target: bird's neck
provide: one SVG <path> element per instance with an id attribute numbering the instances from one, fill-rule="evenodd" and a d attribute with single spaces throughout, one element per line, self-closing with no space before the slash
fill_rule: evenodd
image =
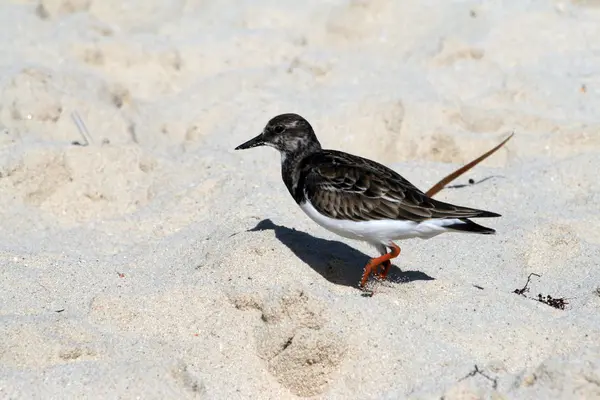
<path id="1" fill-rule="evenodd" d="M 303 167 L 307 158 L 321 150 L 321 145 L 317 142 L 315 145 L 309 146 L 294 152 L 281 152 L 281 163 L 282 167 L 281 171 L 283 180 L 289 192 L 299 204 L 303 198 L 303 193 L 298 188 L 298 182 L 299 182 Z"/>

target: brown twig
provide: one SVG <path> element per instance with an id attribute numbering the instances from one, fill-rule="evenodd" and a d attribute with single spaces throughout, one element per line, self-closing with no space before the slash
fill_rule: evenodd
<path id="1" fill-rule="evenodd" d="M 445 187 L 449 183 L 472 168 L 491 155 L 503 146 L 514 136 L 514 131 L 511 135 L 504 140 L 498 145 L 484 154 L 455 171 L 447 176 L 437 183 L 426 192 L 427 197 L 432 197 Z"/>

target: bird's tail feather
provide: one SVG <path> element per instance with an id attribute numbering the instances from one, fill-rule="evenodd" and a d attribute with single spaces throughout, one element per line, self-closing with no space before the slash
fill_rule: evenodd
<path id="1" fill-rule="evenodd" d="M 457 231 L 469 233 L 488 234 L 494 234 L 496 231 L 493 229 L 485 227 L 474 222 L 468 219 L 464 218 L 464 219 L 457 220 L 457 222 L 450 225 L 446 225 L 445 228 Z"/>

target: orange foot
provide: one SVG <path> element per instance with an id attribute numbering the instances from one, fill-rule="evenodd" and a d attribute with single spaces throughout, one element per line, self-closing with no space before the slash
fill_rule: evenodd
<path id="1" fill-rule="evenodd" d="M 371 259 L 365 267 L 363 275 L 359 286 L 363 289 L 372 272 L 376 276 L 382 279 L 386 278 L 388 273 L 391 266 L 391 259 L 395 258 L 399 255 L 401 250 L 396 244 L 392 243 L 391 249 L 392 248 L 391 252 L 383 255 L 377 258 Z M 383 268 L 381 273 L 377 272 L 380 266 L 384 267 Z"/>
<path id="2" fill-rule="evenodd" d="M 389 260 L 382 262 L 380 266 L 373 272 L 373 276 L 378 279 L 384 280 L 386 279 L 392 264 L 390 260 Z"/>

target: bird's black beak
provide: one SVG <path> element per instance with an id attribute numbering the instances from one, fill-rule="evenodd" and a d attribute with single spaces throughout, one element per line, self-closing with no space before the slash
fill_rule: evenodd
<path id="1" fill-rule="evenodd" d="M 262 132 L 261 134 L 236 147 L 235 150 L 247 149 L 260 146 L 265 145 L 265 141 L 264 143 Z"/>

